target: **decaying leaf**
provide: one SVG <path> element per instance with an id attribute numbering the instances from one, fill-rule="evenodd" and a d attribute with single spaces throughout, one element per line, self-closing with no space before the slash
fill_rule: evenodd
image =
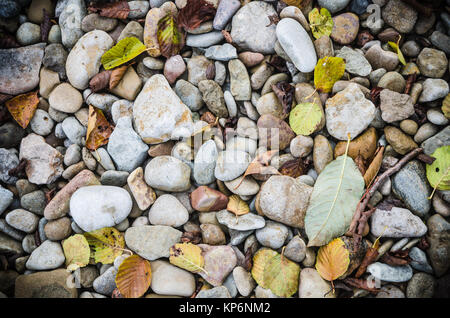
<path id="1" fill-rule="evenodd" d="M 280 19 L 278 15 L 278 14 L 274 13 L 276 14 L 274 14 L 267 16 L 269 20 L 269 24 L 265 26 L 268 27 L 272 25 L 277 25 L 279 23 Z"/>
<path id="2" fill-rule="evenodd" d="M 89 108 L 88 124 L 86 138 L 86 147 L 91 150 L 95 150 L 104 145 L 108 143 L 110 135 L 112 134 L 114 128 L 106 119 L 101 109 L 99 109 L 90 105 Z"/>
<path id="3" fill-rule="evenodd" d="M 233 195 L 229 197 L 229 200 L 227 206 L 227 210 L 233 213 L 237 216 L 243 215 L 249 213 L 250 211 L 248 204 L 244 201 L 237 195 Z"/>
<path id="4" fill-rule="evenodd" d="M 448 94 L 444 99 L 442 103 L 442 111 L 445 117 L 449 119 L 450 119 L 450 94 Z"/>
<path id="5" fill-rule="evenodd" d="M 426 165 L 426 172 L 427 178 L 431 186 L 436 190 L 450 190 L 450 146 L 443 146 L 436 149 L 431 156 L 437 159 L 430 165 Z"/>
<path id="6" fill-rule="evenodd" d="M 169 58 L 174 55 L 176 55 L 180 52 L 184 45 L 184 34 L 181 29 L 177 24 L 177 19 L 172 14 L 168 14 L 160 19 L 158 23 L 158 27 L 157 34 L 158 42 L 160 46 L 161 53 L 164 57 Z"/>
<path id="7" fill-rule="evenodd" d="M 110 81 L 112 70 L 105 70 L 95 75 L 89 82 L 89 86 L 93 94 L 107 88 L 110 82 Z"/>
<path id="8" fill-rule="evenodd" d="M 97 13 L 101 16 L 105 17 L 121 19 L 126 19 L 130 11 L 130 8 L 127 1 L 116 1 L 118 2 L 106 3 L 91 3 L 88 9 L 90 13 Z"/>
<path id="9" fill-rule="evenodd" d="M 366 290 L 373 293 L 378 293 L 380 290 L 376 288 L 375 284 L 370 281 L 372 280 L 365 279 L 361 279 L 348 277 L 343 280 L 344 283 L 356 288 Z"/>
<path id="10" fill-rule="evenodd" d="M 40 26 L 41 36 L 42 43 L 43 42 L 47 42 L 48 40 L 49 31 L 50 31 L 52 25 L 50 19 L 50 17 L 48 12 L 44 7 L 43 10 L 43 20 Z"/>
<path id="11" fill-rule="evenodd" d="M 39 103 L 39 99 L 37 95 L 37 91 L 19 95 L 5 102 L 5 104 L 8 110 L 14 119 L 21 127 L 25 129 L 34 115 L 36 110 Z"/>
<path id="12" fill-rule="evenodd" d="M 128 68 L 128 65 L 123 65 L 121 66 L 116 68 L 111 71 L 111 74 L 109 82 L 109 89 L 113 89 L 114 88 L 118 85 Z"/>
<path id="13" fill-rule="evenodd" d="M 282 254 L 281 255 L 277 253 L 277 255 L 271 258 L 267 263 L 264 269 L 264 282 L 267 287 L 276 295 L 282 297 L 290 297 L 297 292 L 299 283 L 298 285 L 300 270 L 300 266 L 296 263 L 290 260 Z"/>
<path id="14" fill-rule="evenodd" d="M 80 234 L 76 234 L 64 240 L 62 244 L 63 249 L 65 258 L 65 265 L 69 271 L 73 271 L 81 267 L 83 267 L 89 264 L 90 254 L 90 250 L 88 242 L 84 236 Z"/>
<path id="15" fill-rule="evenodd" d="M 301 0 L 283 0 L 283 2 L 287 4 L 289 6 L 294 6 L 300 8 L 302 8 L 302 3 L 307 1 Z"/>
<path id="16" fill-rule="evenodd" d="M 316 89 L 322 92 L 327 93 L 331 92 L 333 86 L 344 74 L 346 65 L 344 59 L 339 57 L 330 57 L 326 56 L 318 61 L 314 71 L 314 82 Z"/>
<path id="17" fill-rule="evenodd" d="M 337 279 L 343 275 L 347 270 L 350 263 L 350 258 L 348 249 L 345 247 L 345 243 L 340 238 L 336 238 L 324 246 L 320 247 L 317 255 L 315 268 L 318 272 L 322 278 L 331 282 Z"/>
<path id="18" fill-rule="evenodd" d="M 151 277 L 152 279 L 150 262 L 148 260 L 144 259 L 138 255 L 131 255 L 124 260 L 120 265 L 117 273 L 115 278 L 115 282 L 120 294 L 127 298 L 137 298 L 142 296 L 148 289 L 151 283 Z"/>
<path id="19" fill-rule="evenodd" d="M 96 263 L 110 264 L 114 262 L 115 258 L 123 254 L 125 243 L 124 236 L 116 229 L 112 227 L 107 227 L 101 229 L 90 232 L 86 232 L 83 234 L 87 240 L 89 245 L 92 249 L 92 253 L 91 257 L 93 257 Z"/>
<path id="20" fill-rule="evenodd" d="M 401 36 L 398 37 L 397 43 L 390 41 L 388 43 L 393 50 L 397 53 L 399 61 L 404 65 L 406 65 L 406 62 L 399 45 L 400 39 L 401 41 Z"/>
<path id="21" fill-rule="evenodd" d="M 383 255 L 380 259 L 380 261 L 385 263 L 391 266 L 403 266 L 408 264 L 412 261 L 410 257 L 409 256 L 409 250 L 399 250 L 401 251 L 392 252 L 388 252 Z"/>
<path id="22" fill-rule="evenodd" d="M 364 175 L 364 180 L 367 187 L 371 184 L 376 177 L 381 166 L 383 157 L 384 149 L 384 147 L 380 147 L 377 152 L 374 158 L 370 164 Z"/>
<path id="23" fill-rule="evenodd" d="M 193 231 L 189 232 L 184 232 L 181 237 L 181 242 L 185 243 L 189 243 L 197 244 L 201 242 L 201 232 L 199 231 Z"/>
<path id="24" fill-rule="evenodd" d="M 106 71 L 123 64 L 129 61 L 147 50 L 146 49 L 145 45 L 138 39 L 134 37 L 126 37 L 118 42 L 118 43 L 109 50 L 103 54 L 101 58 L 101 62 Z"/>
<path id="25" fill-rule="evenodd" d="M 364 180 L 356 165 L 351 158 L 347 156 L 350 138 L 348 138 L 345 154 L 330 162 L 320 174 L 315 183 L 305 218 L 305 230 L 309 240 L 308 246 L 321 246 L 326 244 L 333 239 L 342 235 L 347 232 L 351 222 L 357 205 L 364 191 Z"/>
<path id="26" fill-rule="evenodd" d="M 308 16 L 311 29 L 313 36 L 317 39 L 325 35 L 327 36 L 331 35 L 332 30 L 334 24 L 330 12 L 325 8 L 321 8 L 320 12 L 316 7 L 311 11 L 310 11 Z"/>
<path id="27" fill-rule="evenodd" d="M 187 31 L 196 29 L 200 24 L 206 21 L 211 20 L 215 17 L 216 10 L 213 5 L 203 0 L 188 0 L 187 4 L 180 11 L 178 15 L 178 25 L 183 28 Z"/>
<path id="28" fill-rule="evenodd" d="M 193 273 L 197 273 L 201 271 L 205 272 L 204 267 L 204 259 L 201 248 L 194 244 L 190 243 L 178 243 L 170 248 L 170 255 L 169 259 L 170 263 L 174 265 L 189 271 Z"/>
<path id="29" fill-rule="evenodd" d="M 253 266 L 251 270 L 252 276 L 256 283 L 262 287 L 267 289 L 268 285 L 264 283 L 264 278 L 265 268 L 269 261 L 279 253 L 271 249 L 263 247 L 256 252 L 253 257 Z"/>
<path id="30" fill-rule="evenodd" d="M 270 150 L 255 157 L 255 158 L 249 165 L 241 181 L 235 188 L 235 190 L 239 187 L 244 179 L 247 175 L 258 174 L 280 174 L 278 170 L 274 167 L 269 165 L 270 161 L 274 155 L 279 151 L 277 150 Z"/>
<path id="31" fill-rule="evenodd" d="M 323 123 L 324 117 L 323 111 L 317 103 L 301 103 L 296 106 L 290 113 L 289 118 L 289 124 L 293 131 L 298 135 L 303 135 L 307 136 L 313 133 L 320 128 L 322 121 Z"/>
<path id="32" fill-rule="evenodd" d="M 379 244 L 379 238 L 377 238 L 373 245 L 368 247 L 368 248 L 364 257 L 355 275 L 356 279 L 360 277 L 365 273 L 368 266 L 376 261 L 379 254 L 378 251 L 380 245 Z"/>
<path id="33" fill-rule="evenodd" d="M 292 177 L 292 178 L 296 178 L 306 173 L 306 166 L 302 158 L 295 158 L 297 159 L 290 160 L 286 162 L 280 167 L 279 171 L 282 175 L 286 175 Z"/>
<path id="34" fill-rule="evenodd" d="M 283 109 L 284 118 L 288 116 L 291 110 L 294 98 L 295 88 L 287 82 L 286 81 L 282 81 L 271 85 L 273 91 L 277 97 Z"/>
<path id="35" fill-rule="evenodd" d="M 366 172 L 366 166 L 365 161 L 361 154 L 358 154 L 354 160 L 355 163 L 358 168 L 358 170 L 362 173 L 360 174 L 364 176 Z"/>

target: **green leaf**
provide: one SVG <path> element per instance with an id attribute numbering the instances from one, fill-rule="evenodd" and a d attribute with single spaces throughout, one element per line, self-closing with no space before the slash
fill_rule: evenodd
<path id="1" fill-rule="evenodd" d="M 319 175 L 314 186 L 305 218 L 305 228 L 309 241 L 308 246 L 321 246 L 326 244 L 333 239 L 342 235 L 348 230 L 357 205 L 364 191 L 365 182 L 353 159 L 349 157 L 345 154 L 340 156 L 335 160 L 329 163 Z"/>
<path id="2" fill-rule="evenodd" d="M 174 55 L 178 54 L 184 45 L 184 34 L 178 26 L 175 17 L 170 13 L 165 16 L 159 20 L 158 25 L 157 36 L 160 47 L 161 53 L 164 57 L 169 58 Z"/>
<path id="3" fill-rule="evenodd" d="M 309 135 L 316 131 L 320 126 L 324 118 L 323 111 L 319 104 L 313 103 L 300 103 L 290 112 L 289 121 L 290 126 L 294 132 L 298 135 Z"/>
<path id="4" fill-rule="evenodd" d="M 101 58 L 101 61 L 105 70 L 111 69 L 127 62 L 139 55 L 146 50 L 146 46 L 135 37 L 127 37 L 118 42 L 116 45 L 106 52 L 105 52 Z"/>
<path id="5" fill-rule="evenodd" d="M 277 254 L 268 261 L 265 267 L 264 276 L 264 282 L 267 287 L 276 295 L 282 297 L 290 297 L 297 292 L 299 283 L 300 266 L 294 262 L 291 261 L 284 256 L 277 253 Z"/>
<path id="6" fill-rule="evenodd" d="M 388 43 L 391 47 L 397 54 L 400 62 L 404 65 L 406 65 L 406 61 L 399 47 L 398 43 L 397 43 L 390 41 Z"/>
<path id="7" fill-rule="evenodd" d="M 325 93 L 329 93 L 332 89 L 334 84 L 340 79 L 341 79 L 345 72 L 345 67 L 346 65 L 344 59 L 339 57 L 330 57 L 326 56 L 318 61 L 315 68 L 314 73 L 314 82 L 316 89 Z"/>
<path id="8" fill-rule="evenodd" d="M 429 182 L 432 187 L 438 190 L 450 190 L 450 146 L 443 146 L 436 149 L 431 156 L 437 159 L 430 165 L 426 164 L 426 170 L 427 178 Z"/>
<path id="9" fill-rule="evenodd" d="M 329 36 L 331 35 L 334 23 L 331 16 L 330 12 L 325 8 L 321 8 L 320 12 L 316 7 L 309 13 L 309 21 L 312 33 L 315 38 L 318 39 L 324 35 Z"/>

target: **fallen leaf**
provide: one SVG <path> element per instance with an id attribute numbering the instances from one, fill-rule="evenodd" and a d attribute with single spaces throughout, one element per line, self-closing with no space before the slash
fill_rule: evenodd
<path id="1" fill-rule="evenodd" d="M 350 254 L 344 243 L 341 238 L 336 238 L 324 246 L 320 247 L 317 255 L 315 267 L 321 277 L 328 281 L 332 282 L 340 277 L 345 274 L 349 266 L 350 262 Z"/>
<path id="2" fill-rule="evenodd" d="M 450 145 L 448 146 L 444 146 L 437 148 L 431 156 L 437 159 L 430 165 L 426 165 L 426 172 L 427 178 L 431 186 L 434 188 L 433 193 L 436 189 L 445 191 L 450 190 Z"/>
<path id="3" fill-rule="evenodd" d="M 371 163 L 370 164 L 364 175 L 364 180 L 367 187 L 371 184 L 376 177 L 380 169 L 382 163 L 384 150 L 384 147 L 380 147 Z"/>
<path id="4" fill-rule="evenodd" d="M 113 131 L 113 127 L 106 119 L 101 109 L 99 109 L 90 105 L 89 107 L 88 124 L 86 138 L 86 147 L 90 150 L 95 150 L 104 145 L 108 143 L 110 135 Z"/>
<path id="5" fill-rule="evenodd" d="M 177 18 L 179 26 L 184 28 L 187 31 L 193 30 L 197 28 L 200 24 L 206 21 L 211 20 L 215 17 L 216 11 L 213 5 L 203 0 L 188 0 L 187 4 L 181 9 L 179 13 Z"/>
<path id="6" fill-rule="evenodd" d="M 366 172 L 366 167 L 364 159 L 359 153 L 358 155 L 354 160 L 355 163 L 358 168 L 358 170 L 362 173 L 360 174 L 364 176 Z"/>
<path id="7" fill-rule="evenodd" d="M 17 166 L 9 170 L 8 171 L 8 175 L 13 177 L 20 178 L 18 179 L 26 178 L 26 169 L 28 162 L 28 160 L 24 158 L 22 158 Z"/>
<path id="8" fill-rule="evenodd" d="M 21 127 L 25 129 L 34 115 L 36 110 L 39 103 L 39 99 L 36 91 L 23 94 L 19 95 L 5 102 L 5 104 L 8 110 L 14 119 Z"/>
<path id="9" fill-rule="evenodd" d="M 222 33 L 224 37 L 226 42 L 230 44 L 233 44 L 233 41 L 231 36 L 229 32 L 225 30 L 222 30 L 221 33 Z"/>
<path id="10" fill-rule="evenodd" d="M 345 72 L 345 67 L 346 65 L 344 59 L 339 57 L 330 57 L 326 56 L 318 61 L 316 66 L 314 70 L 314 82 L 316 89 L 322 92 L 327 93 L 331 92 L 334 84 L 340 79 L 341 79 Z"/>
<path id="11" fill-rule="evenodd" d="M 284 163 L 279 170 L 279 171 L 282 175 L 286 175 L 292 177 L 292 178 L 296 178 L 306 173 L 306 166 L 303 161 L 302 158 L 295 158 L 297 159 L 290 160 Z"/>
<path id="12" fill-rule="evenodd" d="M 111 3 L 91 3 L 87 10 L 91 13 L 97 13 L 101 16 L 105 17 L 121 19 L 127 19 L 130 11 L 130 8 L 127 1 L 119 1 Z"/>
<path id="13" fill-rule="evenodd" d="M 65 265 L 69 271 L 74 271 L 79 268 L 88 265 L 90 256 L 90 250 L 88 242 L 84 236 L 80 234 L 76 234 L 64 240 L 62 243 L 65 259 Z"/>
<path id="14" fill-rule="evenodd" d="M 406 65 L 406 62 L 399 45 L 400 39 L 401 41 L 401 36 L 398 37 L 397 43 L 390 41 L 388 43 L 395 52 L 397 53 L 399 61 L 404 65 Z"/>
<path id="15" fill-rule="evenodd" d="M 110 82 L 110 81 L 112 70 L 105 70 L 95 75 L 89 82 L 89 86 L 93 94 L 107 88 Z"/>
<path id="16" fill-rule="evenodd" d="M 283 0 L 283 2 L 287 4 L 289 6 L 294 6 L 300 8 L 302 8 L 302 2 L 304 2 L 304 0 Z"/>
<path id="17" fill-rule="evenodd" d="M 237 216 L 243 215 L 249 213 L 250 211 L 248 204 L 244 201 L 237 195 L 233 195 L 229 197 L 229 200 L 227 206 L 227 210 L 233 213 Z"/>
<path id="18" fill-rule="evenodd" d="M 193 273 L 197 273 L 204 270 L 204 258 L 202 255 L 202 251 L 200 247 L 194 244 L 190 243 L 178 243 L 170 248 L 170 255 L 169 259 L 170 263 Z"/>
<path id="19" fill-rule="evenodd" d="M 41 23 L 40 27 L 41 37 L 41 41 L 43 42 L 47 42 L 49 33 L 52 26 L 49 14 L 45 8 L 42 9 L 43 13 L 43 20 Z"/>
<path id="20" fill-rule="evenodd" d="M 158 42 L 160 46 L 161 53 L 164 57 L 169 58 L 172 56 L 176 55 L 180 52 L 184 45 L 184 34 L 181 29 L 177 24 L 176 17 L 169 13 L 158 21 L 158 27 L 157 34 Z"/>
<path id="21" fill-rule="evenodd" d="M 448 94 L 444 99 L 442 103 L 442 111 L 443 113 L 446 118 L 450 118 L 450 94 Z"/>
<path id="22" fill-rule="evenodd" d="M 92 249 L 92 256 L 96 263 L 110 264 L 114 262 L 115 258 L 123 254 L 125 243 L 124 236 L 116 229 L 112 227 L 107 227 L 101 229 L 90 232 L 86 232 L 83 234 L 87 240 L 89 245 Z"/>
<path id="23" fill-rule="evenodd" d="M 402 250 L 400 251 L 392 252 L 388 252 L 383 255 L 380 259 L 380 261 L 386 263 L 387 265 L 394 266 L 403 266 L 408 264 L 412 261 L 410 257 L 409 256 L 409 250 Z"/>
<path id="24" fill-rule="evenodd" d="M 380 290 L 375 287 L 375 283 L 372 287 L 370 283 L 371 281 L 367 279 L 362 279 L 352 278 L 348 277 L 343 280 L 343 282 L 353 287 L 360 289 L 366 290 L 373 293 L 378 293 Z"/>
<path id="25" fill-rule="evenodd" d="M 146 49 L 145 45 L 138 39 L 134 37 L 126 37 L 118 42 L 118 43 L 109 50 L 103 54 L 101 58 L 101 62 L 106 71 L 123 64 L 129 61 L 147 50 Z"/>
<path id="26" fill-rule="evenodd" d="M 269 24 L 265 26 L 268 27 L 272 25 L 277 25 L 279 23 L 280 19 L 278 15 L 278 14 L 274 13 L 276 14 L 274 14 L 267 16 L 269 20 Z"/>
<path id="27" fill-rule="evenodd" d="M 199 231 L 193 231 L 189 232 L 184 232 L 181 237 L 181 242 L 185 243 L 189 243 L 197 244 L 201 242 L 201 232 Z"/>
<path id="28" fill-rule="evenodd" d="M 355 275 L 356 279 L 360 277 L 365 273 L 368 266 L 376 261 L 379 254 L 378 250 L 379 248 L 379 238 L 377 238 L 373 245 L 368 247 L 368 248 L 364 257 Z"/>
<path id="29" fill-rule="evenodd" d="M 114 88 L 118 85 L 128 68 L 128 65 L 123 65 L 112 70 L 111 73 L 109 81 L 109 89 L 113 89 Z"/>
<path id="30" fill-rule="evenodd" d="M 286 81 L 282 81 L 275 84 L 272 84 L 271 87 L 273 91 L 277 97 L 283 109 L 283 116 L 284 118 L 288 116 L 291 110 L 294 98 L 295 88 L 287 82 Z"/>
<path id="31" fill-rule="evenodd" d="M 245 172 L 243 177 L 241 181 L 235 188 L 235 190 L 239 187 L 247 175 L 258 174 L 280 174 L 278 170 L 274 167 L 269 165 L 270 161 L 275 154 L 278 153 L 278 150 L 270 150 L 255 157 L 255 158 L 249 165 Z"/>
<path id="32" fill-rule="evenodd" d="M 311 30 L 314 37 L 318 39 L 323 36 L 330 36 L 333 29 L 334 24 L 330 12 L 325 8 L 321 8 L 320 12 L 316 7 L 311 11 L 310 11 L 308 16 Z"/>
<path id="33" fill-rule="evenodd" d="M 251 272 L 253 278 L 257 284 L 266 289 L 268 288 L 268 285 L 264 282 L 264 278 L 265 268 L 269 261 L 279 253 L 271 249 L 263 247 L 256 252 L 253 257 L 253 266 Z"/>
<path id="34" fill-rule="evenodd" d="M 151 283 L 151 278 L 152 278 L 150 262 L 143 258 L 138 255 L 131 255 L 124 260 L 120 265 L 117 273 L 115 278 L 115 282 L 120 294 L 127 298 L 138 298 L 145 294 L 149 287 Z"/>
<path id="35" fill-rule="evenodd" d="M 303 135 L 307 136 L 313 133 L 320 128 L 321 124 L 324 120 L 324 116 L 323 111 L 319 105 L 315 103 L 301 103 L 296 106 L 290 113 L 289 118 L 289 124 L 292 130 L 298 135 Z"/>
<path id="36" fill-rule="evenodd" d="M 281 255 L 277 253 L 277 255 L 270 259 L 267 263 L 264 270 L 264 282 L 267 287 L 276 295 L 282 297 L 290 297 L 297 292 L 299 283 L 300 266 L 294 262 L 290 260 L 282 254 Z"/>

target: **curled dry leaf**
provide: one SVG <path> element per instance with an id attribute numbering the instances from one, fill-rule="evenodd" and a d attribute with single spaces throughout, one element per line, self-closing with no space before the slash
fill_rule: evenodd
<path id="1" fill-rule="evenodd" d="M 76 234 L 63 241 L 62 245 L 64 253 L 65 259 L 65 263 L 67 270 L 72 271 L 84 266 L 88 265 L 90 257 L 90 250 L 88 242 L 84 236 L 80 234 Z"/>
<path id="2" fill-rule="evenodd" d="M 356 288 L 366 290 L 373 293 L 379 293 L 377 292 L 381 291 L 376 288 L 374 283 L 371 283 L 371 280 L 365 279 L 352 278 L 348 277 L 343 280 L 344 283 Z"/>
<path id="3" fill-rule="evenodd" d="M 199 231 L 193 231 L 189 232 L 184 232 L 181 237 L 181 242 L 185 243 L 189 243 L 197 244 L 201 242 L 201 232 Z"/>
<path id="4" fill-rule="evenodd" d="M 34 115 L 36 110 L 39 103 L 39 99 L 37 95 L 37 91 L 31 92 L 24 94 L 19 95 L 5 102 L 5 104 L 8 110 L 14 119 L 21 127 L 25 129 Z"/>
<path id="5" fill-rule="evenodd" d="M 105 17 L 121 19 L 126 19 L 130 11 L 130 8 L 127 1 L 117 1 L 119 2 L 107 3 L 91 3 L 88 8 L 90 13 L 97 13 L 101 16 Z"/>
<path id="6" fill-rule="evenodd" d="M 383 255 L 380 259 L 380 261 L 385 263 L 391 266 L 403 266 L 408 264 L 411 262 L 411 258 L 409 256 L 409 250 L 400 250 L 402 251 L 392 252 L 388 252 Z"/>
<path id="7" fill-rule="evenodd" d="M 371 184 L 376 177 L 380 169 L 382 162 L 384 150 L 384 147 L 380 147 L 377 151 L 377 152 L 374 158 L 366 171 L 364 175 L 364 180 L 367 187 Z"/>
<path id="8" fill-rule="evenodd" d="M 358 170 L 362 173 L 360 174 L 364 176 L 366 172 L 366 168 L 365 161 L 361 154 L 358 154 L 354 160 L 356 165 L 357 165 L 358 169 Z"/>
<path id="9" fill-rule="evenodd" d="M 115 278 L 115 282 L 120 294 L 127 298 L 136 298 L 140 297 L 145 294 L 149 287 L 151 283 L 151 269 L 150 262 L 143 258 L 138 255 L 131 255 L 124 260 L 120 265 L 117 273 Z"/>
<path id="10" fill-rule="evenodd" d="M 108 143 L 110 135 L 113 131 L 113 127 L 106 119 L 101 109 L 99 109 L 90 105 L 89 110 L 88 124 L 86 138 L 86 147 L 91 150 L 95 150 L 104 145 Z"/>
<path id="11" fill-rule="evenodd" d="M 372 246 L 368 247 L 368 248 L 364 257 L 355 275 L 356 279 L 360 277 L 365 273 L 368 266 L 376 261 L 379 254 L 378 252 L 379 246 L 379 237 Z"/>
<path id="12" fill-rule="evenodd" d="M 110 81 L 112 70 L 105 70 L 95 75 L 89 82 L 89 86 L 93 94 L 107 88 L 110 82 Z"/>
<path id="13" fill-rule="evenodd" d="M 13 168 L 8 171 L 8 175 L 13 177 L 20 178 L 18 179 L 26 178 L 26 172 L 25 172 L 28 162 L 28 160 L 24 158 L 22 158 L 17 166 Z"/>
<path id="14" fill-rule="evenodd" d="M 178 15 L 178 25 L 183 28 L 187 31 L 196 29 L 201 23 L 206 21 L 211 20 L 215 17 L 216 11 L 213 5 L 203 0 L 188 0 L 186 5 L 181 9 Z"/>
<path id="15" fill-rule="evenodd" d="M 160 46 L 161 53 L 164 57 L 169 58 L 173 56 L 178 54 L 184 46 L 185 36 L 181 29 L 177 24 L 177 18 L 169 13 L 158 21 L 158 27 L 157 34 L 158 42 Z"/>
<path id="16" fill-rule="evenodd" d="M 270 150 L 255 157 L 255 158 L 249 165 L 241 181 L 235 188 L 235 190 L 239 187 L 244 179 L 247 175 L 258 174 L 280 174 L 278 170 L 274 167 L 269 165 L 270 161 L 275 154 L 278 153 L 278 150 Z"/>
<path id="17" fill-rule="evenodd" d="M 227 206 L 227 210 L 233 213 L 237 216 L 243 215 L 249 213 L 250 211 L 248 204 L 244 201 L 237 195 L 233 195 L 229 197 L 229 200 Z"/>
<path id="18" fill-rule="evenodd" d="M 17 42 L 16 37 L 10 34 L 6 33 L 2 30 L 0 28 L 0 47 L 1 49 L 16 48 L 20 47 L 20 44 Z"/>
<path id="19" fill-rule="evenodd" d="M 345 72 L 345 67 L 346 65 L 344 59 L 339 57 L 330 57 L 326 56 L 318 61 L 316 66 L 314 70 L 314 82 L 316 89 L 322 92 L 327 93 L 331 92 L 334 84 L 340 79 L 341 79 Z"/>
<path id="20" fill-rule="evenodd" d="M 204 259 L 201 248 L 191 243 L 178 243 L 170 248 L 170 255 L 169 259 L 170 263 L 174 265 L 189 271 L 193 273 L 197 273 L 201 271 L 205 272 L 204 267 Z"/>
<path id="21" fill-rule="evenodd" d="M 320 247 L 317 255 L 315 268 L 318 272 L 322 278 L 331 282 L 337 279 L 347 272 L 350 262 L 350 255 L 349 251 L 346 247 L 342 239 L 336 238 L 324 246 Z"/>
<path id="22" fill-rule="evenodd" d="M 114 88 L 118 85 L 128 68 L 128 65 L 123 65 L 112 70 L 111 73 L 109 81 L 109 89 L 113 89 Z"/>
<path id="23" fill-rule="evenodd" d="M 115 258 L 123 254 L 125 243 L 124 236 L 116 229 L 112 227 L 107 227 L 101 229 L 90 232 L 87 232 L 83 234 L 87 240 L 89 245 L 92 249 L 91 257 L 95 260 L 96 263 L 110 264 L 114 262 Z"/>
<path id="24" fill-rule="evenodd" d="M 296 178 L 304 174 L 306 170 L 306 166 L 301 158 L 295 158 L 297 159 L 290 160 L 283 164 L 279 170 L 282 175 L 286 175 L 291 177 Z"/>
<path id="25" fill-rule="evenodd" d="M 286 118 L 289 114 L 291 110 L 294 98 L 294 96 L 295 88 L 287 82 L 286 81 L 282 81 L 275 84 L 272 84 L 271 87 L 273 91 L 277 97 L 281 105 L 282 105 L 284 118 Z"/>

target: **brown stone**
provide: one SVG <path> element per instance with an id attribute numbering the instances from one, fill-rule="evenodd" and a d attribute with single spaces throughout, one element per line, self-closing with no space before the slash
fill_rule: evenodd
<path id="1" fill-rule="evenodd" d="M 355 40 L 358 34 L 359 28 L 359 20 L 358 16 L 352 13 L 347 12 L 334 17 L 333 18 L 334 26 L 333 24 L 333 29 L 331 34 L 331 38 L 336 42 L 342 45 L 349 44 Z"/>
<path id="2" fill-rule="evenodd" d="M 173 141 L 169 141 L 155 145 L 150 146 L 149 150 L 148 151 L 149 156 L 154 157 L 167 155 L 171 155 L 171 153 L 172 149 L 175 144 L 175 142 Z"/>
<path id="3" fill-rule="evenodd" d="M 225 235 L 220 226 L 213 224 L 201 224 L 200 227 L 202 231 L 202 241 L 204 244 L 215 245 L 224 245 L 226 244 L 226 240 Z"/>
<path id="4" fill-rule="evenodd" d="M 64 239 L 68 237 L 71 233 L 72 232 L 71 223 L 70 219 L 67 217 L 63 217 L 61 218 L 53 221 L 49 221 L 44 227 L 44 232 L 48 239 L 52 240 L 53 241 L 59 241 Z"/>
<path id="5" fill-rule="evenodd" d="M 257 123 L 259 134 L 259 146 L 266 147 L 269 149 L 278 149 L 283 150 L 288 147 L 291 141 L 296 135 L 287 123 L 281 119 L 269 114 L 267 114 L 260 117 Z"/>
<path id="6" fill-rule="evenodd" d="M 404 155 L 414 149 L 418 147 L 418 146 L 411 137 L 405 134 L 399 129 L 395 127 L 391 126 L 384 127 L 384 131 L 386 139 L 396 152 L 402 155 Z"/>
<path id="7" fill-rule="evenodd" d="M 201 212 L 219 211 L 220 210 L 225 209 L 228 203 L 228 197 L 222 193 L 216 190 L 209 188 L 206 186 L 201 186 L 191 193 L 191 204 L 194 209 Z"/>
<path id="8" fill-rule="evenodd" d="M 75 283 L 71 277 L 71 273 L 64 269 L 57 269 L 52 271 L 44 271 L 25 275 L 21 275 L 16 279 L 15 286 L 15 298 L 77 298 L 77 288 L 75 287 Z"/>
<path id="9" fill-rule="evenodd" d="M 374 154 L 377 148 L 377 139 L 376 128 L 370 127 L 361 135 L 351 141 L 349 145 L 348 154 L 352 159 L 356 159 L 357 156 L 360 155 L 366 160 L 370 159 Z M 334 157 L 336 158 L 344 154 L 345 152 L 347 142 L 341 141 L 336 144 L 334 151 Z"/>
<path id="10" fill-rule="evenodd" d="M 156 199 L 156 195 L 152 188 L 145 182 L 143 168 L 139 167 L 129 175 L 127 179 L 127 183 L 135 200 L 138 205 L 139 209 L 144 210 L 150 207 L 154 203 Z"/>

